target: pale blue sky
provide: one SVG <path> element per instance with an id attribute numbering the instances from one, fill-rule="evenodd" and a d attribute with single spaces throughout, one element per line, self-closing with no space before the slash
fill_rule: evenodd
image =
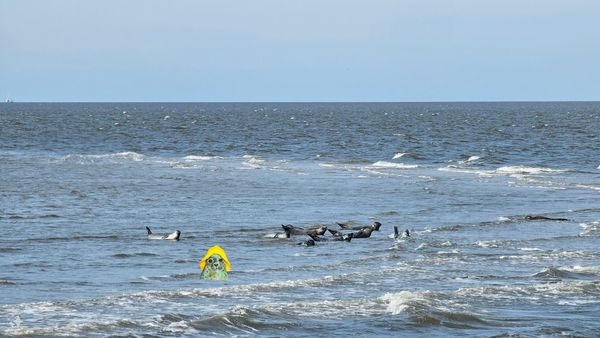
<path id="1" fill-rule="evenodd" d="M 459 0 L 455 1 L 411 0 L 295 0 L 188 0 L 97 0 L 0 0 L 0 99 L 10 97 L 17 101 L 479 101 L 532 100 L 600 100 L 600 0 L 531 1 Z"/>

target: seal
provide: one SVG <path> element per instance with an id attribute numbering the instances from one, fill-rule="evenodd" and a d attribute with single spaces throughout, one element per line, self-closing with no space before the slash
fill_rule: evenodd
<path id="1" fill-rule="evenodd" d="M 370 227 L 366 227 L 354 233 L 350 233 L 353 234 L 353 238 L 369 238 L 374 230 L 374 228 Z"/>
<path id="2" fill-rule="evenodd" d="M 266 238 L 284 238 L 289 239 L 290 237 L 289 231 L 285 233 L 279 233 L 267 234 L 262 237 Z"/>
<path id="3" fill-rule="evenodd" d="M 354 236 L 353 232 L 348 234 L 342 235 L 340 235 L 340 234 L 329 237 L 320 236 L 309 234 L 307 235 L 310 237 L 316 242 L 327 241 L 343 241 L 350 242 Z"/>
<path id="4" fill-rule="evenodd" d="M 312 239 L 311 239 L 298 243 L 296 244 L 298 245 L 311 246 L 315 246 L 315 241 Z"/>
<path id="5" fill-rule="evenodd" d="M 352 226 L 348 223 L 344 223 L 336 222 L 342 229 L 349 230 L 362 230 L 366 228 L 371 228 L 376 231 L 380 231 L 379 230 L 382 224 L 379 222 L 375 222 L 371 225 L 365 226 Z"/>
<path id="6" fill-rule="evenodd" d="M 410 237 L 410 233 L 409 229 L 405 229 L 403 233 L 400 236 L 399 231 L 397 226 L 394 226 L 394 233 L 393 237 L 397 239 L 400 238 L 408 238 Z"/>
<path id="7" fill-rule="evenodd" d="M 293 225 L 289 224 L 286 225 L 282 224 L 282 227 L 285 232 L 290 234 L 291 235 L 311 235 L 320 236 L 324 234 L 327 230 L 327 226 L 318 226 L 305 229 L 301 227 L 297 227 Z"/>
<path id="8" fill-rule="evenodd" d="M 154 235 L 151 230 L 148 226 L 146 226 L 147 234 L 147 239 L 150 240 L 174 240 L 178 241 L 180 239 L 181 231 L 177 230 L 174 232 L 170 234 L 164 235 Z"/>

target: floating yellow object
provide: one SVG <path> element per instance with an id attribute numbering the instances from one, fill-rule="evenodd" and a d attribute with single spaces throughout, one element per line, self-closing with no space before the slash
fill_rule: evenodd
<path id="1" fill-rule="evenodd" d="M 230 263 L 227 258 L 226 254 L 224 250 L 218 246 L 212 246 L 207 252 L 203 259 L 199 263 L 200 267 L 202 270 L 201 278 L 209 280 L 228 280 L 228 272 L 226 272 L 230 270 Z"/>

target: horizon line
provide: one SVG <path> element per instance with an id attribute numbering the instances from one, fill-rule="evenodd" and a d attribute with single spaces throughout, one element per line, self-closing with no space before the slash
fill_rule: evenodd
<path id="1" fill-rule="evenodd" d="M 102 103 L 164 103 L 168 104 L 177 103 L 215 104 L 263 103 L 272 104 L 298 104 L 302 103 L 307 104 L 325 104 L 348 103 L 355 103 L 359 104 L 366 103 L 591 103 L 600 102 L 600 100 L 475 100 L 471 101 L 463 100 L 451 100 L 447 101 L 443 100 L 421 101 L 16 101 L 12 100 L 9 102 L 1 101 L 0 103 L 6 104 L 35 103 L 91 103 L 95 104 Z"/>

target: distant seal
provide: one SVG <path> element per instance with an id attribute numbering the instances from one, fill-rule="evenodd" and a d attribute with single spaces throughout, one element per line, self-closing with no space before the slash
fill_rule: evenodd
<path id="1" fill-rule="evenodd" d="M 289 239 L 290 237 L 290 233 L 288 232 L 284 233 L 279 233 L 267 234 L 262 237 L 266 238 L 284 238 Z"/>
<path id="2" fill-rule="evenodd" d="M 311 246 L 315 246 L 315 240 L 311 239 L 298 243 L 296 244 L 298 245 Z"/>
<path id="3" fill-rule="evenodd" d="M 375 222 L 371 225 L 365 226 L 352 226 L 348 223 L 344 223 L 336 222 L 342 229 L 349 230 L 362 230 L 366 228 L 371 228 L 372 230 L 379 231 L 380 228 L 382 224 L 379 222 Z"/>
<path id="4" fill-rule="evenodd" d="M 410 237 L 410 231 L 407 229 L 405 229 L 403 233 L 400 236 L 399 231 L 397 226 L 394 226 L 394 238 L 406 238 Z"/>
<path id="5" fill-rule="evenodd" d="M 177 230 L 174 232 L 170 234 L 164 235 L 154 235 L 151 230 L 148 226 L 146 226 L 147 234 L 147 239 L 150 240 L 174 240 L 178 241 L 180 239 L 181 231 Z"/>
<path id="6" fill-rule="evenodd" d="M 353 234 L 353 238 L 369 238 L 374 230 L 374 228 L 368 227 L 364 228 L 362 228 L 362 229 L 356 232 L 350 234 Z"/>
<path id="7" fill-rule="evenodd" d="M 291 235 L 312 235 L 310 234 L 317 236 L 323 235 L 327 230 L 327 226 L 319 226 L 306 229 L 305 229 L 301 227 L 297 227 L 290 224 L 285 225 L 283 224 L 281 225 L 285 232 L 290 234 Z"/>
<path id="8" fill-rule="evenodd" d="M 525 218 L 527 220 L 542 220 L 561 221 L 570 221 L 570 219 L 564 218 L 554 218 L 538 215 L 526 215 Z"/>
<path id="9" fill-rule="evenodd" d="M 308 236 L 312 238 L 315 242 L 328 241 L 343 241 L 350 242 L 354 236 L 353 232 L 348 234 L 342 235 L 336 235 L 329 237 L 320 236 L 309 234 Z"/>

